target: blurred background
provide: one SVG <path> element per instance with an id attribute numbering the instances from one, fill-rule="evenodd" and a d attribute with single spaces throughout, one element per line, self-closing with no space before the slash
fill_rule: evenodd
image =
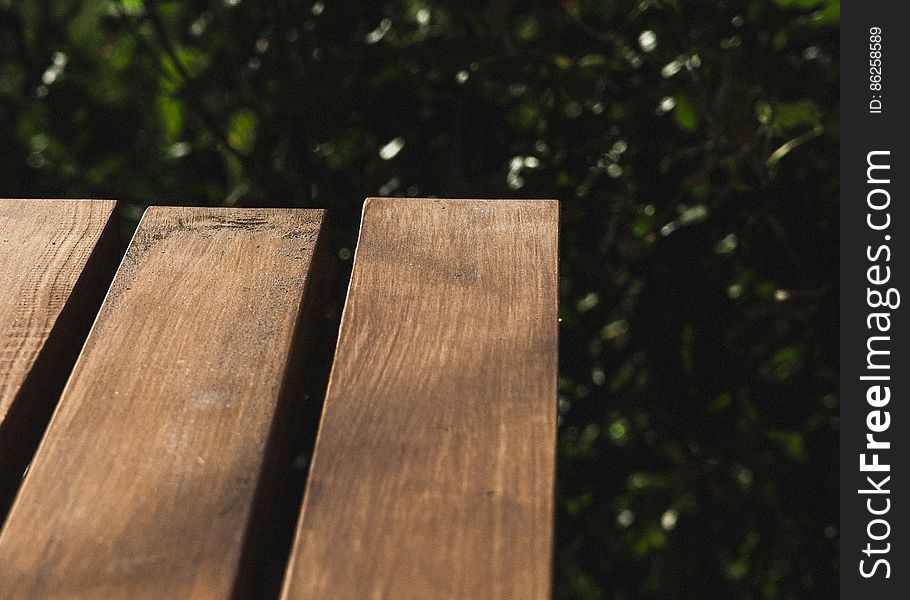
<path id="1" fill-rule="evenodd" d="M 152 0 L 0 0 L 0 197 L 103 197 L 123 200 L 124 244 L 148 204 L 323 207 L 332 211 L 332 256 L 339 274 L 323 320 L 328 332 L 338 321 L 361 208 L 365 196 L 554 197 L 561 200 L 561 372 L 555 596 L 559 599 L 828 598 L 837 597 L 838 483 L 838 0 L 552 0 L 548 1 Z"/>

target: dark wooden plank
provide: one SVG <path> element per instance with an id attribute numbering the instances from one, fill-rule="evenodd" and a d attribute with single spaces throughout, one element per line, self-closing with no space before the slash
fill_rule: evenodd
<path id="1" fill-rule="evenodd" d="M 117 221 L 113 214 L 117 203 L 111 200 L 66 200 L 2 199 L 0 203 L 0 523 L 45 427 L 93 320 L 116 266 L 117 254 Z"/>
<path id="2" fill-rule="evenodd" d="M 556 418 L 557 354 L 557 262 L 558 204 L 554 201 L 370 199 L 365 203 L 359 244 L 294 549 L 283 589 L 283 599 L 387 599 L 495 598 L 542 599 L 550 596 Z"/>
<path id="3" fill-rule="evenodd" d="M 227 598 L 238 593 L 252 520 L 258 503 L 268 494 L 275 428 L 281 426 L 286 405 L 302 401 L 287 392 L 301 365 L 294 359 L 301 344 L 299 326 L 314 288 L 311 271 L 324 211 L 310 210 L 153 208 L 147 210 L 124 258 L 0 536 L 0 599 L 36 598 Z"/>

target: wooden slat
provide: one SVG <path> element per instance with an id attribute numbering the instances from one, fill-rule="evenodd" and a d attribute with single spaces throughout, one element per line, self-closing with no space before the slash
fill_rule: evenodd
<path id="1" fill-rule="evenodd" d="M 258 504 L 268 497 L 274 428 L 282 426 L 284 410 L 301 399 L 288 392 L 299 372 L 300 322 L 313 290 L 312 263 L 324 212 L 311 210 L 153 208 L 147 210 L 123 260 L 0 537 L 0 598 L 7 600 L 31 598 L 222 599 L 238 593 L 251 520 Z"/>
<path id="2" fill-rule="evenodd" d="M 393 599 L 490 598 L 543 599 L 550 595 L 556 417 L 558 204 L 554 201 L 491 201 L 404 199 L 369 199 L 364 207 L 361 235 L 300 521 L 283 592 L 283 599 Z"/>
<path id="3" fill-rule="evenodd" d="M 0 521 L 38 442 L 80 349 L 116 266 L 117 252 L 117 224 L 113 214 L 117 202 L 110 200 L 66 200 L 0 199 Z"/>

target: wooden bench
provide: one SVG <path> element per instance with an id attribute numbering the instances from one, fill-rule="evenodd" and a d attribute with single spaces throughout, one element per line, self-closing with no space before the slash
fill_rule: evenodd
<path id="1" fill-rule="evenodd" d="M 549 598 L 551 590 L 556 414 L 558 204 L 551 200 L 373 199 L 365 202 L 360 237 L 293 543 L 274 562 L 284 569 L 274 590 L 263 582 L 262 560 L 276 524 L 276 501 L 293 460 L 293 439 L 305 399 L 301 382 L 309 363 L 326 247 L 323 210 L 149 207 L 110 283 L 109 257 L 117 255 L 113 201 L 0 201 L 0 476 L 0 482 L 19 490 L 0 531 L 0 598 L 341 598 Z M 106 295 L 86 336 L 101 293 Z"/>

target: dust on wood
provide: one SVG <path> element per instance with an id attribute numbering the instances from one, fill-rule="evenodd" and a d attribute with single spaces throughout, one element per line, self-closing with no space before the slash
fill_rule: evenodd
<path id="1" fill-rule="evenodd" d="M 31 598 L 229 598 L 235 593 L 257 504 L 270 490 L 263 482 L 270 465 L 273 436 L 284 403 L 302 401 L 285 393 L 295 347 L 311 282 L 311 266 L 324 212 L 305 210 L 154 208 L 147 210 L 114 281 L 0 537 L 0 597 L 9 600 Z M 303 232 L 298 238 L 287 238 L 289 231 Z"/>

